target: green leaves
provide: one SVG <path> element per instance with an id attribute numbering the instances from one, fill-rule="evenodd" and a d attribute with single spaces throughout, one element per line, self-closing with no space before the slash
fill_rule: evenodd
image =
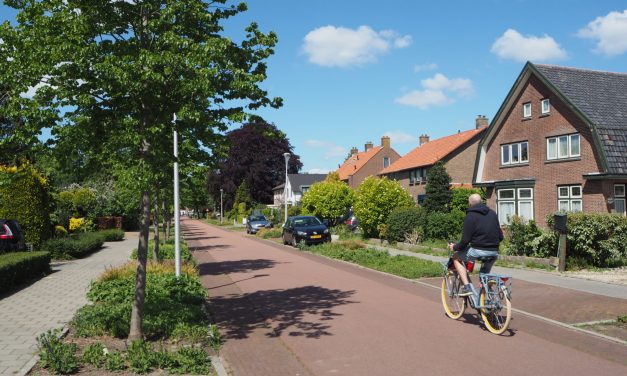
<path id="1" fill-rule="evenodd" d="M 305 213 L 314 215 L 320 218 L 329 219 L 332 225 L 336 225 L 335 221 L 340 217 L 344 215 L 347 210 L 352 206 L 355 200 L 355 192 L 345 183 L 338 180 L 325 180 L 325 181 L 312 184 L 309 190 L 303 195 L 301 204 Z"/>
<path id="2" fill-rule="evenodd" d="M 413 200 L 409 193 L 401 187 L 399 183 L 393 180 L 389 180 L 385 177 L 379 178 L 371 176 L 365 179 L 359 187 L 354 205 L 354 213 L 358 217 L 365 236 L 368 237 L 379 236 L 378 225 L 386 223 L 389 214 L 396 208 L 411 207 L 415 205 Z"/>

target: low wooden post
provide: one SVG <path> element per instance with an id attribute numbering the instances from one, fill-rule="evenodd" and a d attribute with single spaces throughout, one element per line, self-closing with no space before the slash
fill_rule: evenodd
<path id="1" fill-rule="evenodd" d="M 565 270 L 566 251 L 567 247 L 567 237 L 566 233 L 562 232 L 561 231 L 559 235 L 558 260 L 558 268 L 557 268 L 559 272 L 564 272 Z"/>

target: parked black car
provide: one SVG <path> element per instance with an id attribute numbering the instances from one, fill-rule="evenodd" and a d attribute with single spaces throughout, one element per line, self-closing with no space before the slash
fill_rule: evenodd
<path id="1" fill-rule="evenodd" d="M 258 232 L 262 228 L 271 228 L 272 224 L 265 216 L 261 215 L 252 215 L 247 217 L 246 226 L 246 232 L 249 234 L 254 234 Z"/>
<path id="2" fill-rule="evenodd" d="M 289 217 L 282 230 L 282 239 L 284 244 L 291 244 L 295 246 L 303 240 L 306 244 L 314 244 L 318 243 L 329 242 L 331 239 L 329 230 L 326 225 L 317 218 L 313 216 L 297 216 L 295 217 Z"/>
<path id="3" fill-rule="evenodd" d="M 0 253 L 7 252 L 26 251 L 26 245 L 23 231 L 17 221 L 8 219 L 0 219 Z"/>

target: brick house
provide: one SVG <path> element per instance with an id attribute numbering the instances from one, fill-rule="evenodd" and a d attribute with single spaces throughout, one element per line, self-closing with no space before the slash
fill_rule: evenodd
<path id="1" fill-rule="evenodd" d="M 475 170 L 474 185 L 487 188 L 488 204 L 497 210 L 501 224 L 506 224 L 514 214 L 527 219 L 533 219 L 542 226 L 546 226 L 546 216 L 559 210 L 604 213 L 615 212 L 625 215 L 625 197 L 627 178 L 627 74 L 605 72 L 535 64 L 528 61 L 502 104 L 479 146 Z"/>
<path id="2" fill-rule="evenodd" d="M 400 158 L 400 155 L 391 147 L 390 138 L 384 135 L 381 139 L 381 146 L 374 147 L 372 142 L 366 142 L 363 152 L 359 152 L 355 146 L 351 150 L 351 154 L 336 171 L 342 181 L 346 182 L 352 189 L 357 189 L 361 182 L 369 176 L 377 175 L 380 171 L 389 166 Z"/>
<path id="3" fill-rule="evenodd" d="M 469 130 L 430 141 L 427 135 L 420 136 L 419 146 L 383 170 L 378 174 L 395 180 L 410 193 L 416 202 L 421 203 L 425 197 L 425 190 L 428 169 L 439 161 L 443 161 L 454 186 L 471 186 L 473 179 L 473 171 L 471 166 L 474 166 L 478 144 L 488 125 L 488 119 L 482 115 L 476 118 L 475 129 Z"/>

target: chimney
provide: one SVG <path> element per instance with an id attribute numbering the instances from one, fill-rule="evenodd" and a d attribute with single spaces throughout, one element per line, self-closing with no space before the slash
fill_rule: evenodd
<path id="1" fill-rule="evenodd" d="M 384 148 L 390 148 L 391 145 L 390 138 L 389 136 L 383 136 L 381 139 L 381 146 Z"/>
<path id="2" fill-rule="evenodd" d="M 358 153 L 358 149 L 355 147 L 353 147 L 350 152 L 351 152 L 351 155 L 354 155 Z"/>
<path id="3" fill-rule="evenodd" d="M 365 145 L 364 151 L 366 151 L 366 152 L 373 148 L 373 144 L 372 141 L 368 141 Z"/>
<path id="4" fill-rule="evenodd" d="M 476 119 L 476 129 L 480 129 L 483 128 L 488 127 L 488 120 L 486 116 L 482 115 L 478 115 Z"/>
<path id="5" fill-rule="evenodd" d="M 421 146 L 426 143 L 429 142 L 429 136 L 425 134 L 424 134 L 419 137 L 419 146 Z"/>

